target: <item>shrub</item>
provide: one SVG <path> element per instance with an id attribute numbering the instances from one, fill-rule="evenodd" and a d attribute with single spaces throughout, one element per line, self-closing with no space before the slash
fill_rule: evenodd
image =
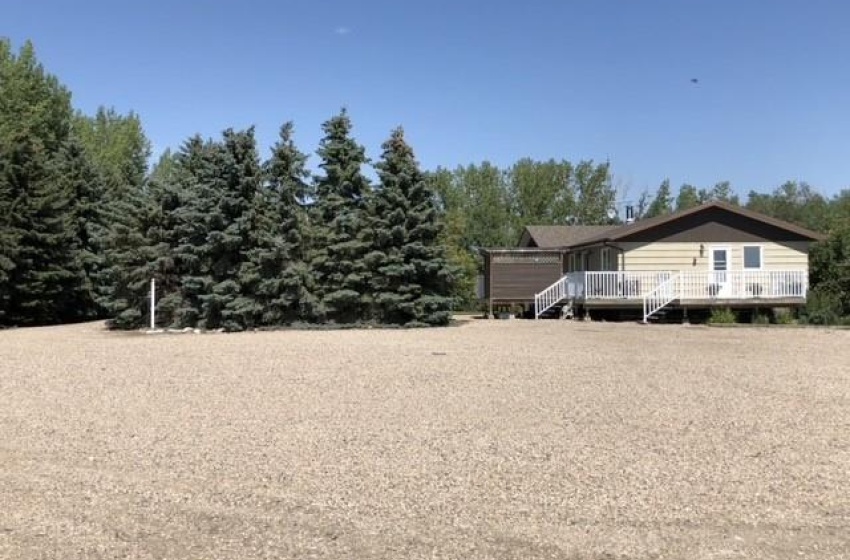
<path id="1" fill-rule="evenodd" d="M 832 325 L 841 323 L 841 300 L 839 296 L 829 291 L 820 288 L 816 288 L 809 291 L 805 310 L 804 317 L 806 323 L 820 325 Z"/>
<path id="2" fill-rule="evenodd" d="M 731 309 L 727 308 L 712 309 L 708 322 L 711 324 L 732 324 L 736 322 L 736 315 Z"/>
<path id="3" fill-rule="evenodd" d="M 789 309 L 778 309 L 774 311 L 775 322 L 778 324 L 785 325 L 794 324 L 795 320 L 794 313 Z"/>

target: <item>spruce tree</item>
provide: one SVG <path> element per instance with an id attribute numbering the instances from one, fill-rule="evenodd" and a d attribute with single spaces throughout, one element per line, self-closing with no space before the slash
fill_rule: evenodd
<path id="1" fill-rule="evenodd" d="M 314 318 L 316 303 L 311 291 L 312 284 L 306 262 L 308 248 L 307 221 L 303 205 L 309 197 L 308 172 L 306 168 L 307 156 L 298 150 L 293 138 L 294 126 L 290 121 L 281 127 L 279 140 L 272 149 L 272 156 L 264 165 L 264 186 L 255 194 L 250 216 L 250 246 L 247 259 L 239 273 L 243 293 L 239 305 L 248 313 L 246 317 L 253 324 L 268 326 L 285 325 Z"/>
<path id="2" fill-rule="evenodd" d="M 175 319 L 180 326 L 194 326 L 211 329 L 241 330 L 254 324 L 253 311 L 242 296 L 239 274 L 252 245 L 251 214 L 262 180 L 262 174 L 253 128 L 243 132 L 225 131 L 221 142 L 202 144 L 197 139 L 191 140 L 177 176 L 184 182 L 181 194 L 183 200 L 177 212 L 178 245 L 175 249 L 175 257 L 180 274 L 180 300 Z"/>
<path id="3" fill-rule="evenodd" d="M 163 209 L 159 231 L 154 233 L 158 242 L 156 270 L 164 288 L 162 298 L 157 306 L 157 312 L 162 308 L 164 324 L 174 327 L 196 327 L 201 319 L 202 307 L 201 297 L 211 289 L 210 267 L 204 251 L 211 225 L 209 221 L 216 202 L 216 188 L 213 184 L 222 149 L 220 143 L 205 140 L 196 135 L 185 142 L 175 157 L 176 165 L 171 175 L 171 180 L 159 193 L 158 199 Z"/>
<path id="4" fill-rule="evenodd" d="M 0 218 L 0 300 L 2 321 L 9 324 L 46 324 L 72 320 L 85 316 L 84 275 L 74 221 L 76 189 L 63 176 L 68 170 L 67 142 L 70 138 L 71 109 L 69 92 L 37 62 L 32 44 L 26 43 L 15 56 L 8 41 L 0 40 L 0 180 Z"/>
<path id="5" fill-rule="evenodd" d="M 105 189 L 101 177 L 93 167 L 91 160 L 81 144 L 76 138 L 72 137 L 61 148 L 57 163 L 58 167 L 54 186 L 63 190 L 70 195 L 70 232 L 75 242 L 71 248 L 76 255 L 77 262 L 73 265 L 81 267 L 80 290 L 77 300 L 68 318 L 75 320 L 95 319 L 102 316 L 102 309 L 99 303 L 105 288 L 102 284 L 104 261 L 102 242 L 109 231 L 108 219 L 112 217 L 106 211 Z"/>
<path id="6" fill-rule="evenodd" d="M 73 218 L 73 194 L 66 182 L 59 179 L 64 167 L 57 161 L 41 162 L 36 146 L 31 143 L 23 143 L 17 147 L 16 157 L 12 162 L 13 173 L 20 182 L 16 185 L 21 196 L 17 200 L 21 212 L 12 217 L 11 227 L 18 231 L 19 244 L 15 258 L 16 264 L 10 275 L 11 293 L 8 315 L 10 322 L 19 325 L 41 325 L 72 321 L 79 318 L 80 309 L 84 304 L 84 271 L 80 256 Z"/>
<path id="7" fill-rule="evenodd" d="M 81 221 L 85 224 L 86 236 L 81 237 L 83 249 L 87 257 L 87 284 L 98 304 L 98 311 L 110 318 L 120 313 L 123 317 L 113 325 L 131 326 L 136 320 L 128 320 L 129 316 L 141 316 L 143 309 L 125 309 L 131 299 L 124 280 L 129 260 L 138 260 L 144 244 L 139 237 L 142 233 L 141 215 L 145 211 L 149 196 L 146 185 L 147 163 L 150 156 L 150 143 L 144 133 L 139 117 L 133 113 L 122 115 L 113 110 L 100 107 L 92 118 L 78 113 L 74 120 L 74 133 L 79 139 L 97 177 L 87 191 L 87 198 L 94 201 L 95 210 L 84 215 Z"/>
<path id="8" fill-rule="evenodd" d="M 127 189 L 123 197 L 109 197 L 102 211 L 108 227 L 101 238 L 101 247 L 104 259 L 99 279 L 100 284 L 99 303 L 107 318 L 109 327 L 124 329 L 137 328 L 147 324 L 149 319 L 149 284 L 151 279 L 157 279 L 159 294 L 167 293 L 169 285 L 168 278 L 160 268 L 170 252 L 171 246 L 162 244 L 163 226 L 167 221 L 162 210 L 167 208 L 163 193 L 168 187 L 150 180 L 142 189 Z M 177 281 L 172 276 L 170 285 L 172 292 Z M 163 320 L 161 312 L 158 319 Z M 165 325 L 170 321 L 166 318 Z"/>
<path id="9" fill-rule="evenodd" d="M 325 173 L 316 179 L 316 201 L 313 214 L 314 249 L 311 259 L 311 270 L 317 282 L 317 295 L 320 303 L 319 314 L 326 320 L 338 323 L 352 323 L 369 319 L 371 306 L 370 273 L 363 259 L 370 246 L 361 237 L 366 221 L 365 205 L 371 192 L 369 182 L 360 169 L 368 162 L 364 148 L 350 136 L 352 125 L 348 113 L 344 110 L 323 124 L 324 137 L 317 152 L 321 159 L 320 167 Z"/>
<path id="10" fill-rule="evenodd" d="M 440 243 L 442 228 L 435 197 L 424 174 L 420 170 L 412 149 L 405 140 L 403 130 L 399 128 L 393 131 L 391 137 L 382 145 L 383 153 L 380 161 L 376 166 L 380 180 L 380 188 L 373 197 L 369 232 L 372 250 L 365 260 L 373 270 L 372 285 L 374 292 L 374 317 L 378 322 L 407 325 L 446 325 L 451 319 L 452 272 L 443 247 Z"/>

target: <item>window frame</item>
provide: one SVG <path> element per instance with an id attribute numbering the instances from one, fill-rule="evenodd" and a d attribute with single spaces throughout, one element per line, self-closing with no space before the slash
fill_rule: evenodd
<path id="1" fill-rule="evenodd" d="M 764 249 L 763 245 L 757 244 L 747 244 L 742 246 L 742 270 L 749 271 L 756 271 L 764 269 Z M 747 266 L 747 249 L 758 249 L 758 266 L 756 267 Z"/>

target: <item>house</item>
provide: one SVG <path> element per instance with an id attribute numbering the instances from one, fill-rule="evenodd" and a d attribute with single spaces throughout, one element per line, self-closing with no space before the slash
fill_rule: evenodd
<path id="1" fill-rule="evenodd" d="M 733 205 L 714 201 L 676 213 L 616 226 L 527 226 L 517 248 L 483 249 L 484 263 L 483 294 L 492 315 L 494 307 L 520 306 L 536 318 L 557 305 L 582 314 L 598 310 L 640 312 L 645 322 L 664 308 L 689 309 L 791 307 L 804 305 L 808 286 L 808 253 L 811 245 L 823 238 L 816 232 Z"/>

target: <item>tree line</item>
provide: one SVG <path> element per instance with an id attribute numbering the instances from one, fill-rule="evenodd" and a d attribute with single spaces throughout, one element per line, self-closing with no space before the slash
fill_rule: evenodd
<path id="1" fill-rule="evenodd" d="M 427 178 L 400 128 L 392 131 L 375 166 L 376 185 L 363 172 L 370 160 L 351 134 L 353 125 L 345 109 L 323 124 L 324 136 L 317 151 L 320 172 L 313 176 L 307 168 L 307 156 L 296 148 L 293 123 L 285 123 L 268 159 L 261 160 L 253 129 L 224 131 L 219 139 L 190 138 L 174 153 L 166 152 L 149 173 L 150 146 L 137 115 L 101 109 L 92 118 L 72 110 L 70 92 L 38 64 L 31 43 L 14 53 L 8 40 L 0 44 L 0 321 L 4 325 L 40 325 L 107 317 L 115 328 L 137 328 L 147 319 L 147 282 L 156 278 L 163 295 L 155 307 L 160 326 L 237 330 L 308 322 L 444 325 L 450 321 L 453 271 L 445 255 L 441 214 Z"/>
<path id="2" fill-rule="evenodd" d="M 401 128 L 392 132 L 374 166 L 352 135 L 352 120 L 344 110 L 324 123 L 314 170 L 295 142 L 293 123 L 285 123 L 267 159 L 260 156 L 253 129 L 224 131 L 217 140 L 192 136 L 174 152 L 168 150 L 149 168 L 151 149 L 138 115 L 101 108 L 92 117 L 73 110 L 70 92 L 37 62 L 31 43 L 14 52 L 9 41 L 0 41 L 0 325 L 30 325 L 108 318 L 114 327 L 135 328 L 147 321 L 147 283 L 155 277 L 162 295 L 156 309 L 160 326 L 242 329 L 306 322 L 424 324 L 446 324 L 452 310 L 476 308 L 475 284 L 481 267 L 480 247 L 515 247 L 525 225 L 612 224 L 622 220 L 608 211 L 631 197 L 637 219 L 650 218 L 719 199 L 830 234 L 811 254 L 811 321 L 832 323 L 850 315 L 850 190 L 827 199 L 806 183 L 788 182 L 770 192 L 750 191 L 743 202 L 729 181 L 702 188 L 686 184 L 675 190 L 666 179 L 657 189 L 632 196 L 616 185 L 609 162 L 522 159 L 504 169 L 488 162 L 426 172 L 420 168 Z"/>

